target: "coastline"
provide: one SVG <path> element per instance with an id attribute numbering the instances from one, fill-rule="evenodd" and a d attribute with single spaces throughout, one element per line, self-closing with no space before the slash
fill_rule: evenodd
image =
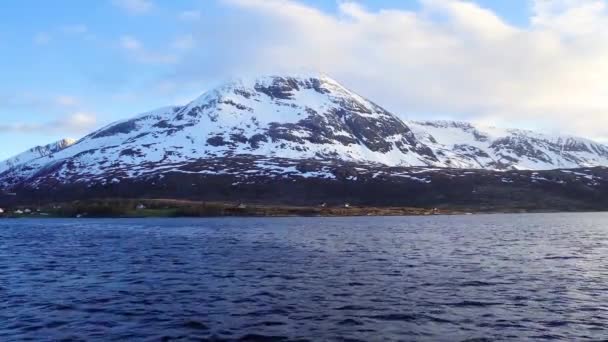
<path id="1" fill-rule="evenodd" d="M 184 218 L 245 217 L 255 218 L 268 217 L 372 217 L 409 216 L 460 215 L 537 213 L 602 212 L 599 210 L 586 210 L 578 208 L 553 210 L 545 208 L 489 207 L 466 208 L 460 207 L 421 208 L 417 207 L 382 206 L 372 206 L 328 203 L 323 203 L 316 206 L 304 205 L 289 205 L 258 203 L 216 202 L 205 202 L 186 200 L 162 199 L 104 199 L 100 200 L 77 201 L 68 203 L 52 203 L 41 205 L 21 205 L 11 208 L 6 208 L 4 214 L 0 214 L 0 218 L 142 218 Z"/>

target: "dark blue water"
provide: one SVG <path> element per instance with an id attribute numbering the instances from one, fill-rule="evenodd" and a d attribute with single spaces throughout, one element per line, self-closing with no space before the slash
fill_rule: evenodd
<path id="1" fill-rule="evenodd" d="M 418 341 L 501 340 L 598 340 L 608 338 L 608 214 L 555 214 L 547 215 L 506 215 L 394 218 L 360 218 L 113 220 L 0 220 L 0 341 L 43 340 L 228 340 L 261 341 L 304 340 Z"/>

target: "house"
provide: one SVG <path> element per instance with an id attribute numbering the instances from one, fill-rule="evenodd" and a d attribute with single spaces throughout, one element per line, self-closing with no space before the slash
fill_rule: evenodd
<path id="1" fill-rule="evenodd" d="M 146 206 L 145 205 L 140 203 L 140 205 L 139 203 L 136 207 L 136 210 L 145 210 L 146 208 Z"/>
<path id="2" fill-rule="evenodd" d="M 27 214 L 31 214 L 32 212 L 32 210 L 30 209 L 25 209 L 23 212 Z"/>
<path id="3" fill-rule="evenodd" d="M 4 209 L 0 208 L 0 215 L 4 214 L 5 213 Z"/>
<path id="4" fill-rule="evenodd" d="M 14 213 L 17 215 L 22 215 L 24 212 L 21 210 L 16 210 Z"/>
<path id="5" fill-rule="evenodd" d="M 238 205 L 238 209 L 247 209 L 247 205 L 243 204 L 245 203 L 241 203 Z"/>
<path id="6" fill-rule="evenodd" d="M 350 208 L 350 204 L 349 203 L 345 203 L 344 206 L 344 208 Z"/>

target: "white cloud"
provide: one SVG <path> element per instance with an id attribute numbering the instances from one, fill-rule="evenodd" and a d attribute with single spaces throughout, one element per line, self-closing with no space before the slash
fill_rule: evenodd
<path id="1" fill-rule="evenodd" d="M 62 110 L 66 107 L 74 107 L 80 105 L 80 101 L 77 97 L 69 95 L 58 95 L 42 94 L 29 91 L 25 92 L 14 92 L 0 93 L 0 107 L 8 112 L 13 111 L 44 111 L 49 112 L 57 110 Z"/>
<path id="2" fill-rule="evenodd" d="M 78 105 L 79 103 L 78 99 L 72 96 L 62 95 L 55 97 L 55 101 L 59 106 L 66 107 L 70 107 Z"/>
<path id="3" fill-rule="evenodd" d="M 159 52 L 152 51 L 146 48 L 142 42 L 133 36 L 125 35 L 119 38 L 119 43 L 120 47 L 128 52 L 131 57 L 137 62 L 149 64 L 173 64 L 177 63 L 179 59 L 177 55 L 173 53 Z M 174 46 L 174 47 L 183 49 L 187 47 L 186 44 L 194 44 L 194 42 L 189 42 L 178 40 L 173 43 L 176 44 L 182 44 L 178 47 Z"/>
<path id="4" fill-rule="evenodd" d="M 177 66 L 175 81 L 196 82 L 251 73 L 272 73 L 308 69 L 324 71 L 364 95 L 403 116 L 418 119 L 451 118 L 563 131 L 600 139 L 608 139 L 608 81 L 608 11 L 606 3 L 600 0 L 532 0 L 532 15 L 529 26 L 516 27 L 506 22 L 496 14 L 469 1 L 455 0 L 420 0 L 421 9 L 412 11 L 387 9 L 372 11 L 352 1 L 340 1 L 337 13 L 325 12 L 297 1 L 283 0 L 225 0 L 228 18 L 207 23 L 202 21 L 195 38 L 196 48 Z"/>
<path id="5" fill-rule="evenodd" d="M 178 19 L 185 21 L 196 21 L 200 20 L 201 16 L 201 12 L 197 10 L 185 10 L 187 11 L 183 11 L 178 15 Z"/>
<path id="6" fill-rule="evenodd" d="M 61 31 L 67 34 L 71 34 L 80 35 L 85 34 L 89 32 L 89 30 L 87 26 L 83 24 L 76 24 L 74 25 L 66 25 L 62 27 L 61 26 Z"/>
<path id="7" fill-rule="evenodd" d="M 72 114 L 65 118 L 58 120 L 59 126 L 63 130 L 68 132 L 81 133 L 89 133 L 89 130 L 93 128 L 97 123 L 97 117 L 95 114 L 86 112 L 77 112 Z"/>
<path id="8" fill-rule="evenodd" d="M 0 124 L 0 132 L 32 133 L 37 134 L 43 133 L 46 134 L 50 133 L 65 134 L 86 134 L 97 125 L 97 118 L 95 114 L 84 112 L 78 112 L 61 117 L 51 121 L 40 123 L 7 123 Z"/>
<path id="9" fill-rule="evenodd" d="M 33 39 L 34 43 L 38 45 L 46 45 L 50 43 L 52 39 L 52 36 L 47 32 L 40 32 L 36 34 Z"/>
<path id="10" fill-rule="evenodd" d="M 177 37 L 172 44 L 172 48 L 180 50 L 189 50 L 195 47 L 196 43 L 194 37 L 191 35 L 186 35 L 178 37 Z"/>
<path id="11" fill-rule="evenodd" d="M 112 3 L 116 6 L 126 11 L 131 14 L 143 14 L 149 12 L 154 6 L 151 0 L 112 0 Z"/>
<path id="12" fill-rule="evenodd" d="M 125 35 L 125 36 L 120 37 L 120 46 L 125 49 L 128 50 L 134 51 L 141 50 L 142 48 L 142 44 L 139 40 L 132 36 Z"/>

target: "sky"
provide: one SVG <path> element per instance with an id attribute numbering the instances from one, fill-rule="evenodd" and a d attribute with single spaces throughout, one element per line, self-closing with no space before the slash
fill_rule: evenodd
<path id="1" fill-rule="evenodd" d="M 608 3 L 604 0 L 362 0 L 358 1 L 306 0 L 3 0 L 0 4 L 0 158 L 4 159 L 29 148 L 67 137 L 78 138 L 109 123 L 163 106 L 184 104 L 224 81 L 241 76 L 284 74 L 305 70 L 323 72 L 403 118 L 419 120 L 443 119 L 472 121 L 479 124 L 540 130 L 549 133 L 573 134 L 608 143 Z"/>

